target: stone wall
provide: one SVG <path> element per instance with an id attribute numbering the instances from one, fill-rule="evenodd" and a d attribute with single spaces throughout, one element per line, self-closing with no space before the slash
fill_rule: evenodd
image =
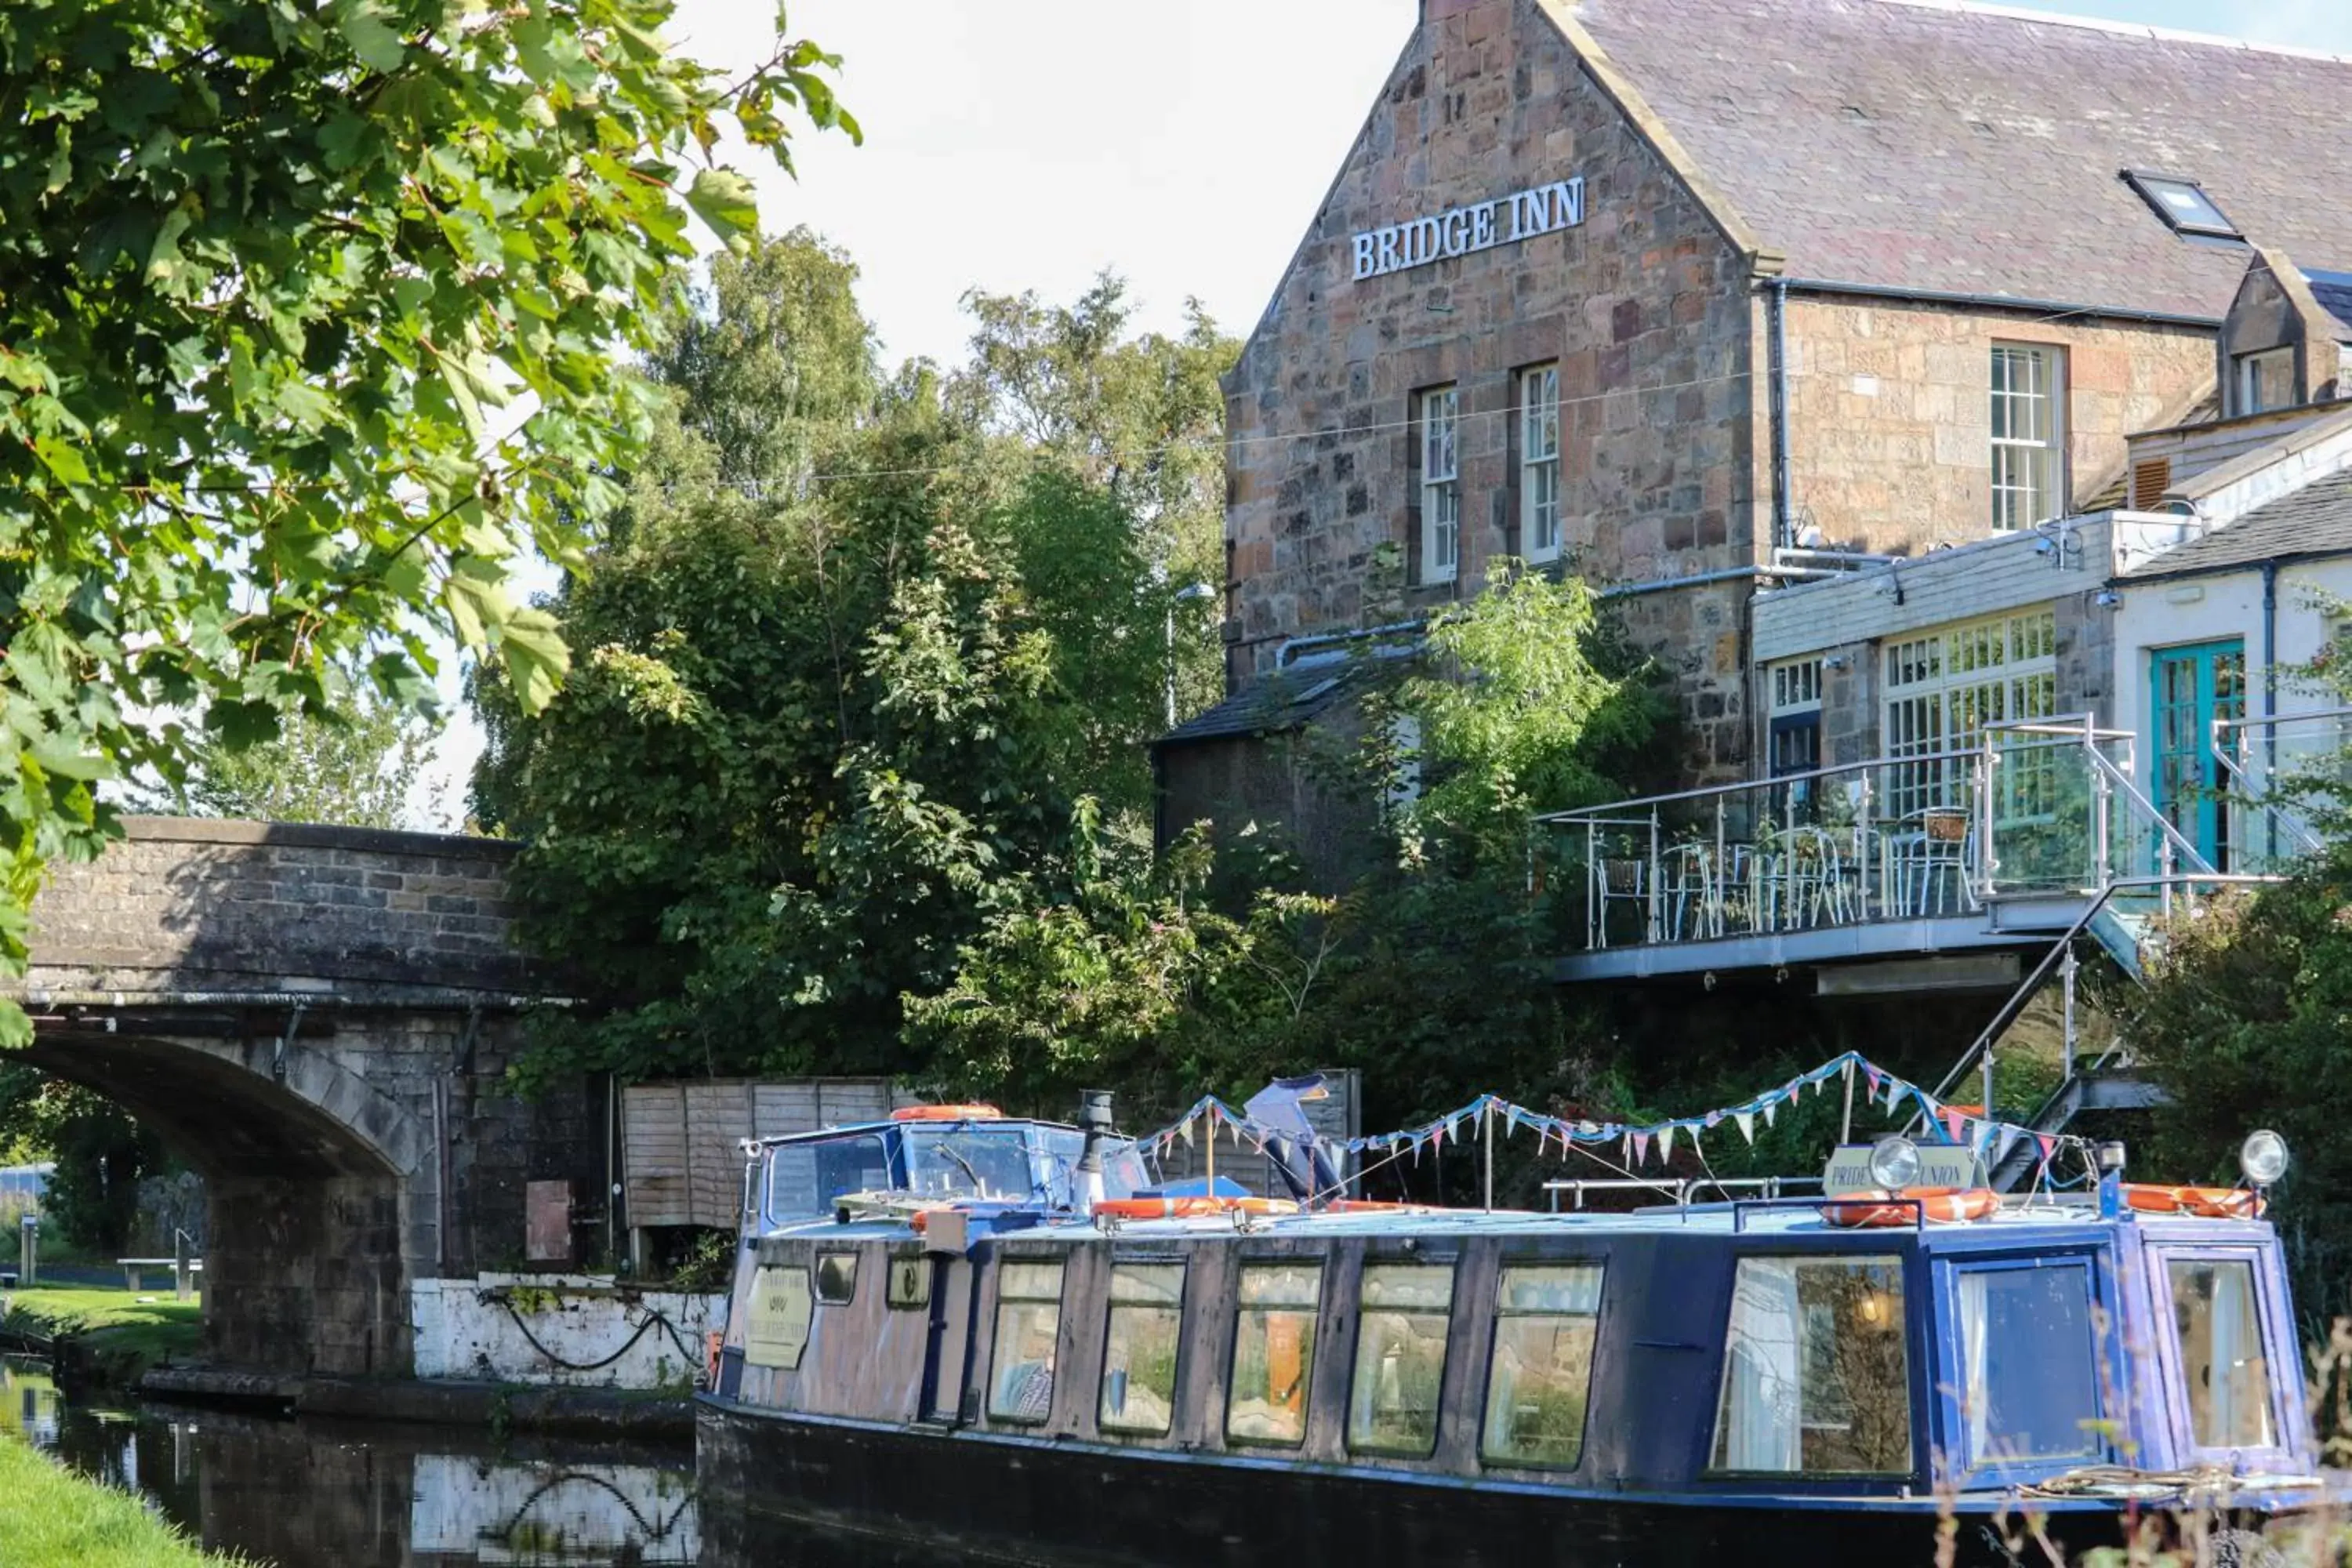
<path id="1" fill-rule="evenodd" d="M 2127 434 L 2175 422 L 2212 390 L 2214 333 L 2207 329 L 2044 321 L 2025 315 L 1884 300 L 1792 297 L 1787 315 L 1792 512 L 1801 525 L 1810 521 L 1837 547 L 1909 555 L 1983 538 L 1990 531 L 1990 354 L 1995 342 L 2057 345 L 2066 350 L 2068 491 L 2078 508 L 2114 485 L 2125 472 Z"/>
<path id="2" fill-rule="evenodd" d="M 1495 558 L 1523 552 L 1516 452 L 1517 372 L 1557 361 L 1561 379 L 1562 533 L 1574 569 L 1600 581 L 1652 581 L 1753 563 L 1758 544 L 1749 278 L 1754 264 L 1577 56 L 1538 0 L 1448 0 L 1411 39 L 1228 384 L 1229 673 L 1237 680 L 1271 667 L 1284 637 L 1433 611 L 1478 591 Z M 1388 275 L 1352 281 L 1351 235 L 1576 175 L 1585 180 L 1582 226 Z M 1459 388 L 1462 535 L 1460 574 L 1450 583 L 1418 584 L 1416 392 L 1447 383 Z M 1741 746 L 1738 662 L 1686 658 L 1674 643 L 1698 612 L 1646 600 L 1629 619 L 1674 658 L 1696 724 L 1728 733 L 1698 743 L 1706 755 L 1735 755 Z M 1384 596 L 1377 566 L 1382 545 L 1399 550 L 1408 582 Z"/>
<path id="3" fill-rule="evenodd" d="M 124 821 L 124 836 L 93 863 L 57 865 L 35 908 L 34 991 L 274 991 L 334 984 L 382 994 L 431 987 L 525 994 L 532 988 L 525 963 L 513 947 L 505 879 L 518 845 L 502 840 L 315 826 L 133 816 Z"/>

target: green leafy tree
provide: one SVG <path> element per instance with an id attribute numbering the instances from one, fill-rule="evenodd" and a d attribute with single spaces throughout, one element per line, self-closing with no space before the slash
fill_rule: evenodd
<path id="1" fill-rule="evenodd" d="M 755 249 L 665 322 L 654 369 L 668 399 L 658 437 L 633 475 L 610 541 L 551 606 L 582 658 L 568 690 L 540 718 L 526 718 L 496 679 L 477 690 L 492 742 L 476 784 L 480 816 L 530 840 L 516 871 L 531 942 L 578 968 L 595 1005 L 552 1027 L 538 1066 L 589 1065 L 641 1076 L 730 1070 L 917 1070 L 902 1033 L 904 997 L 936 994 L 953 983 L 961 944 L 1070 859 L 1087 798 L 1101 801 L 1106 834 L 1139 842 L 1150 804 L 1140 743 L 1160 724 L 1167 656 L 1164 602 L 1139 513 L 1080 452 L 1033 444 L 958 384 L 919 365 L 878 386 L 846 259 L 799 232 Z"/>
<path id="2" fill-rule="evenodd" d="M 187 755 L 185 778 L 176 789 L 162 794 L 156 804 L 174 814 L 385 828 L 410 826 L 410 798 L 433 754 L 441 726 L 431 712 L 401 704 L 362 682 L 334 690 L 321 710 L 295 712 L 281 719 L 274 739 L 240 747 L 211 735 L 197 738 Z"/>
<path id="3" fill-rule="evenodd" d="M 231 744 L 268 736 L 282 712 L 322 710 L 336 664 L 362 659 L 380 691 L 406 701 L 425 689 L 435 626 L 497 659 L 522 708 L 544 704 L 568 663 L 552 618 L 510 595 L 508 565 L 531 548 L 571 562 L 620 494 L 606 474 L 644 439 L 656 405 L 617 356 L 644 346 L 676 263 L 691 253 L 689 213 L 734 241 L 756 217 L 744 178 L 707 162 L 724 118 L 782 155 L 791 110 L 849 132 L 814 45 L 788 43 L 731 84 L 660 42 L 669 0 L 547 0 L 491 9 L 444 0 L 120 0 L 101 6 L 36 0 L 0 11 L 0 704 L 1 962 L 22 965 L 30 900 L 49 857 L 93 854 L 111 825 L 95 786 L 145 768 L 174 780 L 185 773 L 195 735 L 177 713 Z"/>
<path id="4" fill-rule="evenodd" d="M 55 1163 L 42 1206 L 68 1242 L 105 1259 L 121 1256 L 136 1226 L 140 1179 L 163 1168 L 163 1153 L 156 1136 L 142 1129 L 127 1113 L 97 1093 L 51 1079 L 30 1068 L 0 1062 L 0 1148 L 13 1143 L 20 1152 Z"/>

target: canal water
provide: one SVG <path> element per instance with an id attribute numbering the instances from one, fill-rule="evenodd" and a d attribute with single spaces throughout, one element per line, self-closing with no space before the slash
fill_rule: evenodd
<path id="1" fill-rule="evenodd" d="M 514 1437 L 408 1424 L 277 1419 L 185 1406 L 84 1404 L 64 1399 L 37 1358 L 0 1356 L 0 1441 L 27 1440 L 81 1474 L 141 1495 L 151 1508 L 206 1546 L 279 1568 L 454 1568 L 473 1565 L 751 1568 L 751 1564 L 960 1563 L 970 1560 L 931 1551 L 914 1556 L 871 1541 L 825 1536 L 725 1511 L 709 1514 L 694 1495 L 691 1446 Z"/>

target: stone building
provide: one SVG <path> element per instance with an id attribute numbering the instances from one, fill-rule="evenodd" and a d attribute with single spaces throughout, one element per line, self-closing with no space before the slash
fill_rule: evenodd
<path id="1" fill-rule="evenodd" d="M 1280 818 L 1301 795 L 1297 772 L 1248 758 L 1249 746 L 1303 723 L 1301 673 L 1373 626 L 1391 635 L 1475 594 L 1505 556 L 1584 574 L 1613 598 L 1628 630 L 1669 671 L 1681 699 L 1693 780 L 1809 766 L 1822 755 L 1820 725 L 1776 722 L 1821 706 L 1822 653 L 1792 646 L 1784 669 L 1759 645 L 1759 614 L 1784 589 L 1861 564 L 1971 604 L 2002 552 L 1970 548 L 2133 500 L 2126 436 L 2230 412 L 2247 395 L 2322 400 L 2344 390 L 2323 276 L 2284 258 L 2352 256 L 2352 207 L 2311 194 L 2352 189 L 2352 60 L 1937 0 L 1424 0 L 1422 16 L 1228 379 L 1227 701 L 1161 743 L 1168 820 L 1244 812 Z M 2036 676 L 2097 661 L 2095 595 L 2084 594 L 2012 634 Z M 2125 519 L 2058 539 L 2095 591 L 2149 528 Z M 2232 361 L 2220 330 L 2232 312 L 2266 347 Z M 1960 704 L 1916 707 L 1949 738 Z M 1888 679 L 1874 657 L 1851 660 L 1853 681 Z M 1888 712 L 1873 693 L 1868 745 Z M 2030 710 L 2056 681 L 2021 689 Z"/>

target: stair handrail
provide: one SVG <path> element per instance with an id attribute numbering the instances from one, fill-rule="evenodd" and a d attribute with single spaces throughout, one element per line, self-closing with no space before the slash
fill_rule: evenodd
<path id="1" fill-rule="evenodd" d="M 2275 770 L 2276 727 L 2283 722 L 2352 717 L 2352 706 L 2284 715 L 2272 714 L 2256 719 L 2214 720 L 2209 742 L 2209 753 L 2235 784 L 2239 795 L 2252 807 L 2263 813 L 2273 826 L 2284 826 L 2301 854 L 2316 855 L 2325 847 L 2324 841 L 2301 820 L 2281 811 L 2274 785 L 2267 794 L 2258 794 L 2251 778 L 2222 741 L 2223 731 L 2264 728 L 2272 769 Z"/>
<path id="2" fill-rule="evenodd" d="M 2221 874 L 2124 772 L 2093 746 L 2085 749 L 2093 763 L 2153 823 L 2176 851 L 2187 858 L 2191 871 L 2204 878 Z M 2159 883 L 2186 879 L 2158 878 L 2146 880 Z M 2125 879 L 2110 879 L 2115 884 Z"/>

